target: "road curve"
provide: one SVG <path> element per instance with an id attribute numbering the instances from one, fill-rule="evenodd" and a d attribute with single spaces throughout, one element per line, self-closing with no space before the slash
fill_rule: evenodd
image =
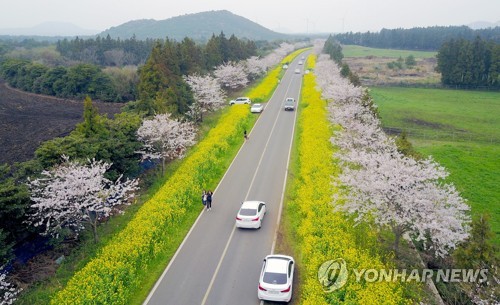
<path id="1" fill-rule="evenodd" d="M 272 252 L 273 243 L 278 223 L 296 117 L 296 112 L 283 111 L 283 102 L 286 97 L 292 97 L 299 101 L 300 90 L 302 82 L 303 65 L 297 65 L 300 59 L 296 59 L 289 67 L 277 88 L 241 149 L 215 191 L 213 198 L 212 210 L 202 212 L 144 303 L 150 305 L 160 304 L 191 305 L 251 304 L 255 305 L 260 303 L 257 297 L 257 285 L 263 258 Z M 260 230 L 245 230 L 235 228 L 235 217 L 241 203 L 246 200 L 261 200 L 267 203 L 267 213 Z M 300 74 L 293 73 L 296 68 L 300 69 Z M 243 107 L 238 105 L 231 107 Z"/>

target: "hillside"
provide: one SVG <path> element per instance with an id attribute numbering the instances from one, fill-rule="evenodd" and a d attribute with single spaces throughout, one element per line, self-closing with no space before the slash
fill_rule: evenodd
<path id="1" fill-rule="evenodd" d="M 118 37 L 122 39 L 131 38 L 135 33 L 136 39 L 157 38 L 163 39 L 167 37 L 180 41 L 186 36 L 196 40 L 206 40 L 210 38 L 213 33 L 218 34 L 222 31 L 228 37 L 233 34 L 239 38 L 247 38 L 251 40 L 272 40 L 286 38 L 285 34 L 274 32 L 254 22 L 225 10 L 221 10 L 182 15 L 163 20 L 144 19 L 131 21 L 109 29 L 99 34 L 101 37 L 109 35 L 114 38 Z"/>

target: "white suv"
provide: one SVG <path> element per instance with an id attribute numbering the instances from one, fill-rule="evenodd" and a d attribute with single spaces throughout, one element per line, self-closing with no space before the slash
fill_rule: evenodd
<path id="1" fill-rule="evenodd" d="M 229 103 L 229 105 L 240 104 L 251 104 L 251 101 L 249 97 L 239 97 L 234 100 L 231 100 Z"/>

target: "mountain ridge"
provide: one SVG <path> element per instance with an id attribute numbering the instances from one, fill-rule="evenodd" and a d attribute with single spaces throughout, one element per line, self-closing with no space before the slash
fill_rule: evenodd
<path id="1" fill-rule="evenodd" d="M 248 19 L 225 10 L 219 10 L 217 11 L 210 11 L 177 16 L 162 20 L 147 19 L 133 20 L 108 29 L 98 34 L 100 37 L 109 35 L 113 38 L 118 38 L 122 39 L 131 38 L 134 34 L 137 39 L 144 39 L 148 38 L 159 39 L 165 39 L 166 37 L 177 40 L 181 40 L 185 37 L 189 37 L 195 40 L 208 40 L 213 34 L 218 35 L 221 31 L 227 36 L 234 35 L 239 38 L 246 38 L 252 40 L 267 40 L 284 39 L 289 35 L 275 32 L 260 25 Z"/>
<path id="2" fill-rule="evenodd" d="M 32 27 L 20 28 L 8 28 L 0 29 L 0 35 L 25 36 L 87 36 L 94 35 L 100 31 L 97 30 L 85 29 L 78 26 L 68 22 L 50 21 L 48 22 L 44 22 Z"/>

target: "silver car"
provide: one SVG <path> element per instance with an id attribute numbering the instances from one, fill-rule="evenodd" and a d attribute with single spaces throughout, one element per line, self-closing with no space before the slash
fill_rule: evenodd
<path id="1" fill-rule="evenodd" d="M 240 104 L 251 104 L 251 101 L 249 97 L 239 97 L 234 100 L 232 100 L 228 103 L 231 105 Z"/>
<path id="2" fill-rule="evenodd" d="M 288 97 L 290 98 L 286 98 L 285 102 L 284 103 L 284 110 L 286 111 L 291 110 L 289 111 L 294 111 L 295 109 L 295 100 L 296 99 Z"/>
<path id="3" fill-rule="evenodd" d="M 261 113 L 263 111 L 264 107 L 264 105 L 259 103 L 255 103 L 257 104 L 253 104 L 250 109 L 251 113 Z"/>

